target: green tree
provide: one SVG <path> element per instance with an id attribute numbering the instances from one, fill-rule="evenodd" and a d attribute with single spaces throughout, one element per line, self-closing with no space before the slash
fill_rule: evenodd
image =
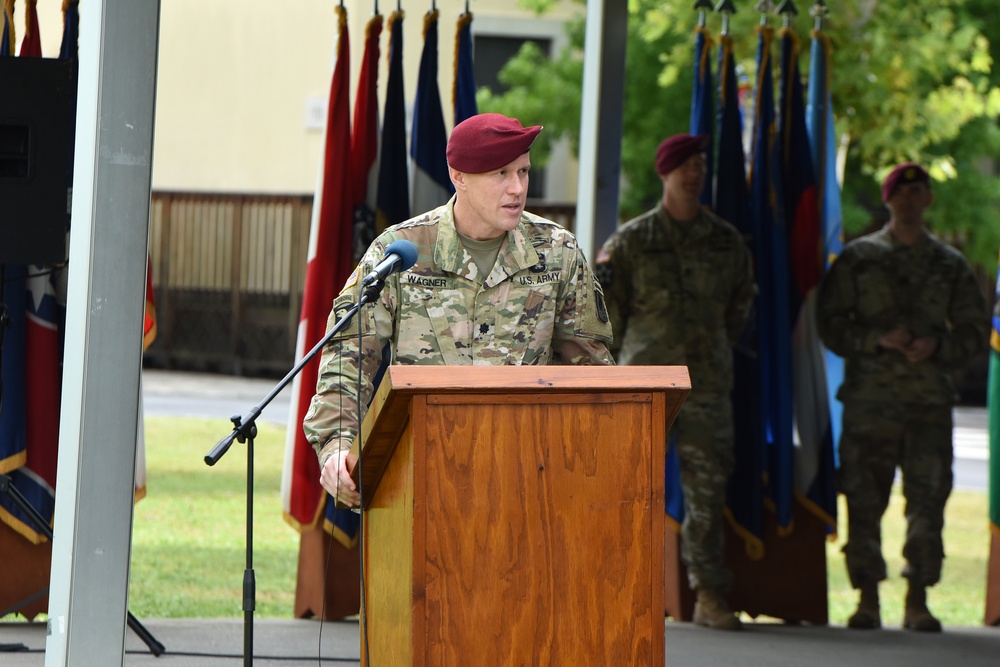
<path id="1" fill-rule="evenodd" d="M 844 189 L 845 233 L 855 235 L 886 217 L 879 196 L 879 183 L 892 166 L 907 159 L 927 165 L 935 180 L 936 201 L 930 212 L 934 230 L 962 247 L 972 262 L 992 273 L 1000 241 L 1000 183 L 990 158 L 1000 154 L 1000 87 L 993 63 L 1000 40 L 1000 22 L 989 21 L 995 0 L 940 0 L 934 3 L 915 3 L 910 0 L 867 0 L 859 3 L 834 3 L 823 28 L 833 43 L 831 86 L 837 129 L 846 152 Z M 690 0 L 629 0 L 629 14 L 622 156 L 623 184 L 620 213 L 626 219 L 653 205 L 661 192 L 652 165 L 656 146 L 664 136 L 687 130 L 690 105 L 694 26 L 697 19 Z M 550 61 L 527 45 L 500 76 L 510 91 L 495 96 L 481 89 L 478 100 L 482 110 L 504 111 L 546 126 L 545 141 L 567 135 L 578 148 L 584 30 L 582 8 L 578 19 L 568 23 L 569 48 Z M 740 70 L 752 86 L 759 13 L 742 1 L 730 23 Z M 810 3 L 799 0 L 800 17 L 791 24 L 803 42 L 802 73 L 808 72 L 808 39 L 814 22 L 807 14 Z M 549 9 L 555 0 L 518 0 L 521 5 L 542 13 Z M 711 14 L 707 28 L 717 33 L 722 23 L 718 15 Z M 777 27 L 781 19 L 771 16 L 770 24 Z M 542 160 L 548 143 L 539 145 Z"/>

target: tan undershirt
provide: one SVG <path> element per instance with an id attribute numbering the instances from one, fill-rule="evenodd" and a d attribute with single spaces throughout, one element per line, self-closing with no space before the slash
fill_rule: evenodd
<path id="1" fill-rule="evenodd" d="M 506 232 L 495 239 L 481 240 L 475 240 L 458 233 L 459 238 L 462 244 L 472 257 L 480 273 L 480 283 L 484 282 L 487 276 L 491 273 L 502 246 L 506 239 Z"/>

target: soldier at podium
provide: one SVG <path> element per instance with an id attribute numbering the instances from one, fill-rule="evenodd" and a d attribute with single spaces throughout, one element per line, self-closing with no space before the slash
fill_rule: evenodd
<path id="1" fill-rule="evenodd" d="M 360 298 L 362 277 L 383 259 L 388 244 L 403 238 L 415 244 L 419 255 L 413 267 L 388 276 L 378 301 L 368 305 L 323 350 L 315 396 L 303 422 L 307 438 L 318 452 L 322 486 L 339 502 L 355 508 L 361 500 L 350 474 L 357 460 L 349 453 L 365 411 L 357 402 L 358 379 L 361 375 L 361 406 L 368 406 L 384 356 L 394 364 L 480 365 L 577 364 L 614 364 L 610 350 L 612 331 L 603 292 L 574 236 L 557 224 L 524 211 L 530 168 L 530 147 L 542 127 L 525 127 L 516 119 L 497 114 L 479 114 L 454 127 L 447 145 L 448 170 L 457 193 L 444 205 L 388 229 L 375 240 L 333 304 L 328 326 L 335 324 Z M 358 349 L 359 325 L 362 329 L 363 345 Z"/>
<path id="2" fill-rule="evenodd" d="M 726 221 L 700 206 L 699 198 L 707 173 L 705 137 L 680 134 L 665 139 L 658 148 L 654 165 L 663 184 L 662 198 L 655 208 L 619 228 L 606 242 L 597 257 L 596 272 L 607 294 L 608 307 L 615 334 L 612 350 L 620 365 L 687 365 L 693 388 L 674 425 L 686 514 L 681 530 L 681 550 L 691 588 L 697 593 L 693 622 L 710 628 L 734 630 L 742 626 L 725 601 L 733 575 L 724 565 L 724 534 L 723 513 L 726 483 L 734 464 L 734 439 L 730 391 L 733 383 L 732 349 L 748 318 L 756 292 L 749 252 L 740 233 Z"/>

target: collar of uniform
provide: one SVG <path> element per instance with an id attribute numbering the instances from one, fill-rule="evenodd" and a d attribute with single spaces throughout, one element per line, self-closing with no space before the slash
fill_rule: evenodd
<path id="1" fill-rule="evenodd" d="M 881 241 L 893 250 L 904 250 L 920 252 L 932 245 L 934 237 L 930 231 L 924 226 L 923 234 L 910 246 L 903 245 L 890 231 L 889 223 L 887 221 L 882 228 L 872 234 L 880 236 Z"/>
<path id="2" fill-rule="evenodd" d="M 698 217 L 692 221 L 686 235 L 681 235 L 680 230 L 680 223 L 673 219 L 661 203 L 657 207 L 657 217 L 664 225 L 670 238 L 674 239 L 683 238 L 685 241 L 694 239 L 707 234 L 709 227 L 705 222 L 705 217 L 704 208 L 699 209 Z"/>
<path id="3" fill-rule="evenodd" d="M 446 215 L 439 221 L 437 239 L 434 252 L 434 260 L 436 265 L 445 271 L 469 279 L 474 276 L 474 263 L 471 256 L 461 243 L 455 228 L 454 215 L 454 194 L 446 206 Z M 496 275 L 499 266 L 507 278 L 538 263 L 539 259 L 527 235 L 524 225 L 524 218 L 522 214 L 522 220 L 515 229 L 508 233 L 506 242 L 501 248 L 494 271 L 487 278 L 487 286 L 498 282 Z"/>

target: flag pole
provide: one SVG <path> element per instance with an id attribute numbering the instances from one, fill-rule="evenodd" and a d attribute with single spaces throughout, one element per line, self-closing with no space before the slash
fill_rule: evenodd
<path id="1" fill-rule="evenodd" d="M 722 23 L 720 33 L 723 36 L 728 36 L 729 32 L 730 16 L 737 11 L 731 0 L 720 0 L 713 10 L 722 14 Z"/>
<path id="2" fill-rule="evenodd" d="M 809 13 L 814 17 L 814 30 L 817 32 L 822 32 L 823 28 L 823 23 L 829 11 L 824 0 L 816 0 Z"/>
<path id="3" fill-rule="evenodd" d="M 760 0 L 754 7 L 756 11 L 760 12 L 760 27 L 768 27 L 768 15 L 773 9 L 773 2 L 770 0 Z"/>
<path id="4" fill-rule="evenodd" d="M 788 28 L 790 27 L 791 20 L 798 16 L 798 11 L 792 0 L 782 0 L 774 12 L 783 17 L 783 27 Z"/>
<path id="5" fill-rule="evenodd" d="M 692 8 L 698 12 L 698 19 L 697 26 L 700 28 L 705 28 L 707 20 L 707 12 L 713 10 L 713 6 L 710 0 L 697 0 Z"/>

